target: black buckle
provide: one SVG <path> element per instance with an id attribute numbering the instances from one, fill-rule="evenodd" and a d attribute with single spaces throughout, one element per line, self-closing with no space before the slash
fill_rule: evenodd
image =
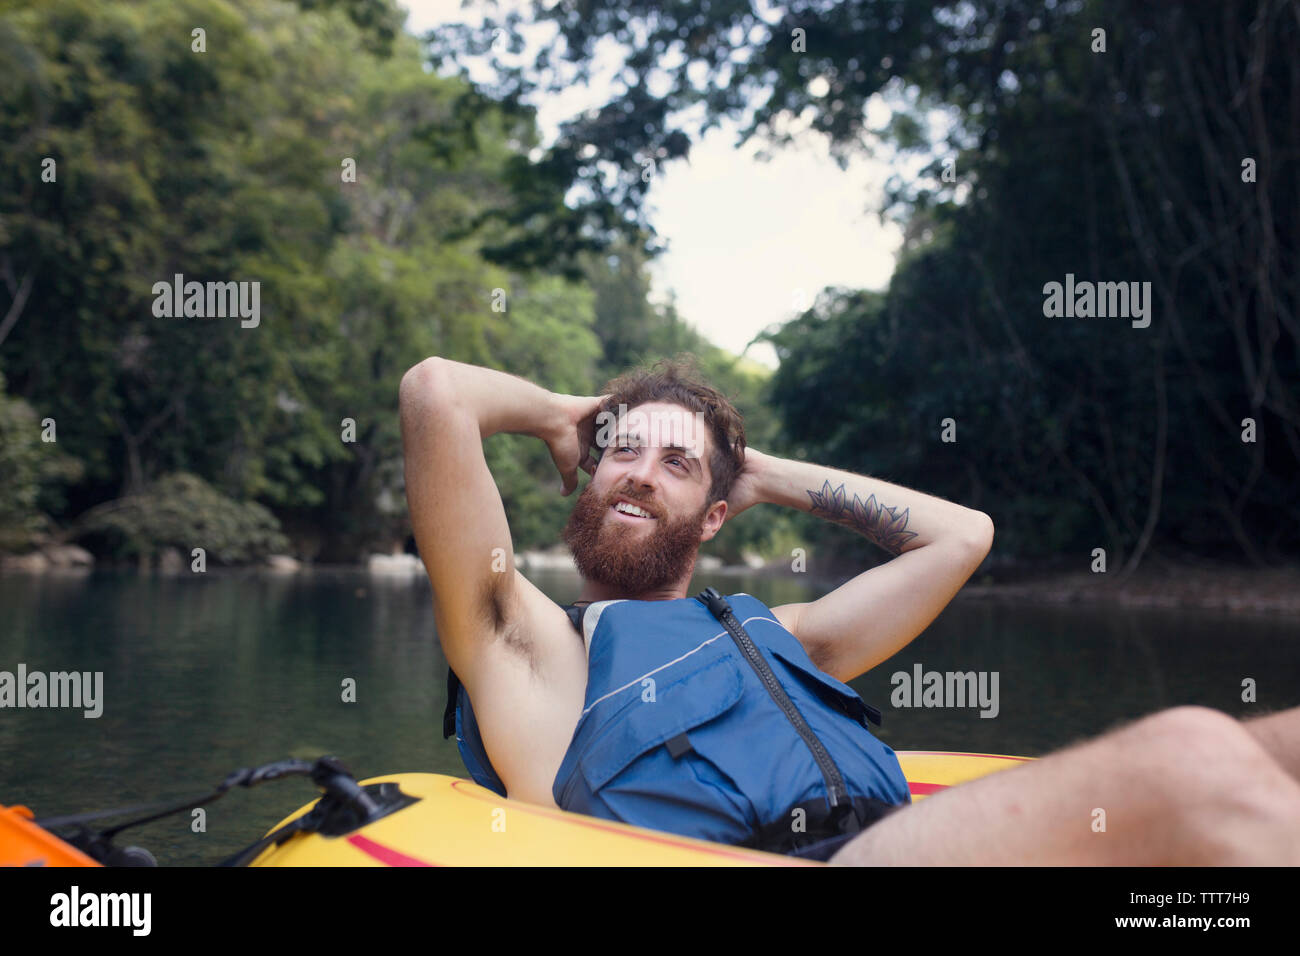
<path id="1" fill-rule="evenodd" d="M 732 612 L 730 605 L 714 587 L 708 587 L 695 598 L 704 603 L 714 617 L 720 620 L 727 614 Z"/>

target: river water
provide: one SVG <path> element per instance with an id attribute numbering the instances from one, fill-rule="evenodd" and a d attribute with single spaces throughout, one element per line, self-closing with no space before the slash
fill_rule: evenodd
<path id="1" fill-rule="evenodd" d="M 217 784 L 233 769 L 290 757 L 337 756 L 359 777 L 407 770 L 465 775 L 453 740 L 441 738 L 447 666 L 435 636 L 430 590 L 425 578 L 375 577 L 354 569 L 285 575 L 233 571 L 171 577 L 105 572 L 82 575 L 0 575 L 0 670 L 103 672 L 102 715 L 92 719 L 73 709 L 0 708 L 0 804 L 27 804 L 43 817 L 197 795 Z M 1038 756 L 1141 715 L 1179 704 L 1205 704 L 1241 718 L 1300 705 L 1300 621 L 1191 611 L 1071 608 L 964 601 L 959 597 L 918 639 L 890 660 L 852 683 L 865 699 L 885 712 L 877 735 L 896 750 L 953 750 Z M 303 777 L 236 791 L 206 806 L 206 830 L 195 833 L 189 814 L 157 822 L 117 840 L 145 846 L 165 865 L 209 865 L 250 843 L 316 794 Z M 900 707 L 902 674 L 912 675 L 929 672 L 977 672 L 997 694 L 997 716 L 989 706 Z M 772 606 L 820 596 L 805 580 L 700 574 L 690 593 L 712 584 L 724 593 L 749 592 Z M 572 574 L 535 571 L 529 577 L 560 604 L 576 599 L 580 584 Z M 1243 681 L 1254 681 L 1256 702 L 1243 701 Z M 342 700 L 348 680 L 355 682 L 355 702 Z"/>

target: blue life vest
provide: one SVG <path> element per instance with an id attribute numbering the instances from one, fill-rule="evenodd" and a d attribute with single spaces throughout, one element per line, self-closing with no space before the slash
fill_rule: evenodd
<path id="1" fill-rule="evenodd" d="M 880 717 L 852 688 L 817 669 L 799 642 L 761 601 L 742 593 L 725 599 L 759 659 L 747 656 L 742 639 L 714 615 L 723 600 L 709 589 L 718 601 L 712 613 L 702 597 L 660 601 L 602 600 L 570 615 L 583 633 L 589 668 L 584 707 L 551 791 L 562 809 L 712 841 L 824 858 L 833 847 L 893 809 L 910 802 L 909 787 L 893 751 L 868 732 L 868 720 Z M 476 782 L 505 796 L 505 787 L 488 759 L 466 691 L 451 674 L 444 734 L 454 732 L 465 765 Z"/>

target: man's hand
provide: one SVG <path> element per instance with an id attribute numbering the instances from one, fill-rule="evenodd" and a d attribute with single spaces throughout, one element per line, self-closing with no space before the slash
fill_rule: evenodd
<path id="1" fill-rule="evenodd" d="M 578 485 L 578 468 L 593 476 L 598 463 L 593 452 L 596 433 L 596 415 L 600 405 L 608 396 L 577 396 L 556 394 L 554 398 L 556 411 L 554 427 L 544 439 L 563 481 L 562 495 L 567 497 Z"/>
<path id="2" fill-rule="evenodd" d="M 767 456 L 751 447 L 746 447 L 744 452 L 745 456 L 745 464 L 740 474 L 736 479 L 727 498 L 727 511 L 726 520 L 730 521 L 737 515 L 752 506 L 768 501 L 762 485 L 765 468 L 771 459 Z"/>

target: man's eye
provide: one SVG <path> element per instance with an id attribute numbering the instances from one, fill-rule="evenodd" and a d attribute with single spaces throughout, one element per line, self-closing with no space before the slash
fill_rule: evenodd
<path id="1" fill-rule="evenodd" d="M 669 459 L 670 463 L 674 463 L 678 465 L 683 468 L 687 467 L 684 460 L 678 457 L 673 457 L 675 458 Z"/>

